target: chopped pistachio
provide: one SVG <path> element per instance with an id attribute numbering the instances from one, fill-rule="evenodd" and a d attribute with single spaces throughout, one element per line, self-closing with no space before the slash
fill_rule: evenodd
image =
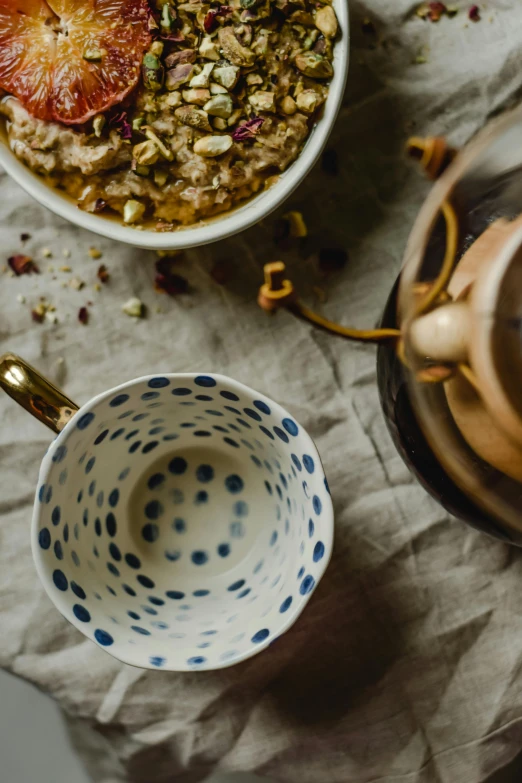
<path id="1" fill-rule="evenodd" d="M 156 146 L 162 156 L 169 161 L 173 160 L 173 155 L 172 150 L 168 148 L 165 144 L 157 135 L 151 127 L 144 126 L 144 131 L 147 138 L 153 142 Z"/>
<path id="2" fill-rule="evenodd" d="M 199 55 L 204 58 L 210 60 L 216 61 L 220 59 L 219 49 L 217 43 L 209 36 L 205 36 L 202 40 L 198 51 Z"/>
<path id="3" fill-rule="evenodd" d="M 248 101 L 256 111 L 265 111 L 272 112 L 276 110 L 275 101 L 275 93 L 264 91 L 258 91 L 249 96 Z"/>
<path id="4" fill-rule="evenodd" d="M 226 120 L 220 117 L 214 117 L 212 120 L 212 125 L 215 130 L 222 131 L 226 130 L 228 126 L 228 124 Z"/>
<path id="5" fill-rule="evenodd" d="M 195 153 L 203 157 L 216 157 L 228 151 L 233 143 L 232 139 L 230 135 L 219 135 L 217 136 L 204 136 L 196 141 L 193 148 Z"/>
<path id="6" fill-rule="evenodd" d="M 171 28 L 173 19 L 172 18 L 170 9 L 168 3 L 165 3 L 162 8 L 161 23 L 160 21 L 161 27 L 170 32 Z"/>
<path id="7" fill-rule="evenodd" d="M 296 66 L 304 75 L 312 78 L 321 79 L 331 78 L 333 75 L 333 69 L 331 63 L 321 55 L 316 54 L 312 52 L 305 52 L 307 53 L 297 55 L 295 59 Z"/>
<path id="8" fill-rule="evenodd" d="M 131 169 L 135 175 L 142 177 L 148 177 L 150 173 L 150 167 L 146 165 L 138 164 L 134 159 L 131 165 Z"/>
<path id="9" fill-rule="evenodd" d="M 106 118 L 101 114 L 95 116 L 93 120 L 93 130 L 96 137 L 99 138 L 101 137 L 102 131 L 106 123 Z"/>
<path id="10" fill-rule="evenodd" d="M 211 131 L 211 126 L 210 126 L 207 113 L 200 109 L 195 108 L 192 106 L 183 106 L 175 110 L 175 116 L 181 123 L 197 129 Z"/>
<path id="11" fill-rule="evenodd" d="M 207 89 L 200 88 L 202 89 L 194 89 L 184 90 L 182 93 L 183 100 L 187 103 L 202 106 L 207 103 L 210 97 L 210 91 Z"/>
<path id="12" fill-rule="evenodd" d="M 311 114 L 324 102 L 324 98 L 313 89 L 305 89 L 298 95 L 296 103 L 300 111 Z"/>
<path id="13" fill-rule="evenodd" d="M 168 71 L 167 70 L 165 86 L 170 91 L 176 90 L 191 79 L 194 71 L 194 66 L 190 63 L 180 63 Z"/>
<path id="14" fill-rule="evenodd" d="M 144 314 L 144 306 L 142 302 L 136 297 L 131 297 L 128 301 L 124 303 L 122 307 L 122 311 L 127 315 L 131 317 L 138 318 L 142 318 Z"/>
<path id="15" fill-rule="evenodd" d="M 233 113 L 228 120 L 228 126 L 231 127 L 237 123 L 241 117 L 243 113 L 243 111 L 240 107 L 233 112 Z"/>
<path id="16" fill-rule="evenodd" d="M 78 278 L 72 278 L 69 282 L 69 286 L 75 290 L 81 290 L 85 285 L 84 281 Z"/>
<path id="17" fill-rule="evenodd" d="M 158 57 L 161 57 L 163 53 L 164 49 L 164 43 L 160 41 L 154 41 L 150 47 L 150 52 L 154 55 Z"/>
<path id="18" fill-rule="evenodd" d="M 137 117 L 139 118 L 134 118 L 132 122 L 132 129 L 135 131 L 139 131 L 141 127 L 144 123 L 146 118 L 142 117 Z"/>
<path id="19" fill-rule="evenodd" d="M 93 47 L 93 48 L 86 48 L 83 54 L 83 59 L 94 62 L 101 61 L 103 57 L 107 55 L 107 50 L 103 48 L 98 48 Z"/>
<path id="20" fill-rule="evenodd" d="M 155 164 L 159 157 L 159 150 L 154 141 L 148 140 L 134 146 L 132 151 L 133 157 L 136 160 L 137 164 L 146 166 Z"/>
<path id="21" fill-rule="evenodd" d="M 146 88 L 155 92 L 160 90 L 163 85 L 164 79 L 164 69 L 158 57 L 154 53 L 148 52 L 143 56 L 142 69 L 143 82 Z"/>
<path id="22" fill-rule="evenodd" d="M 204 111 L 213 116 L 219 117 L 223 119 L 228 119 L 231 115 L 234 108 L 232 98 L 228 95 L 214 95 L 204 106 Z"/>
<path id="23" fill-rule="evenodd" d="M 168 108 L 169 109 L 177 109 L 181 104 L 181 94 L 179 90 L 174 90 L 174 92 L 170 92 L 166 95 L 162 95 L 160 99 L 160 105 L 162 109 Z"/>
<path id="24" fill-rule="evenodd" d="M 319 37 L 320 33 L 318 29 L 313 29 L 308 34 L 303 42 L 303 48 L 306 52 L 312 48 Z"/>
<path id="25" fill-rule="evenodd" d="M 43 257 L 46 258 L 51 258 L 52 256 L 52 251 L 48 248 L 42 248 L 41 252 Z"/>
<path id="26" fill-rule="evenodd" d="M 221 27 L 218 34 L 220 46 L 226 59 L 236 65 L 243 67 L 251 67 L 255 61 L 255 53 L 250 49 L 242 45 L 236 37 L 231 27 Z"/>
<path id="27" fill-rule="evenodd" d="M 296 113 L 297 109 L 296 103 L 292 97 L 288 95 L 284 97 L 281 103 L 281 108 L 284 114 L 288 115 L 292 115 Z"/>
<path id="28" fill-rule="evenodd" d="M 160 169 L 156 169 L 153 176 L 155 184 L 159 187 L 163 187 L 166 183 L 168 178 L 168 173 L 165 171 Z"/>
<path id="29" fill-rule="evenodd" d="M 210 91 L 211 95 L 226 94 L 228 93 L 227 89 L 221 85 L 217 84 L 218 83 L 211 82 L 209 86 Z"/>
<path id="30" fill-rule="evenodd" d="M 263 84 L 263 79 L 261 75 L 257 73 L 249 73 L 246 77 L 246 83 L 249 85 L 258 85 Z"/>
<path id="31" fill-rule="evenodd" d="M 73 269 L 69 266 L 67 265 L 63 265 L 59 267 L 59 271 L 66 273 L 70 273 L 72 270 Z"/>
<path id="32" fill-rule="evenodd" d="M 143 216 L 145 212 L 145 205 L 142 203 L 134 199 L 130 199 L 125 202 L 123 213 L 123 219 L 125 223 L 130 224 L 134 223 L 140 220 Z"/>
<path id="33" fill-rule="evenodd" d="M 88 253 L 91 258 L 96 260 L 101 258 L 102 256 L 102 252 L 98 249 L 95 247 L 91 246 L 88 251 Z"/>
<path id="34" fill-rule="evenodd" d="M 197 87 L 206 88 L 209 86 L 210 78 L 211 73 L 214 68 L 214 63 L 206 63 L 201 70 L 202 71 L 191 78 L 189 85 L 192 88 L 199 88 Z"/>
<path id="35" fill-rule="evenodd" d="M 315 23 L 317 27 L 323 34 L 327 38 L 333 38 L 336 36 L 338 29 L 338 21 L 335 12 L 331 6 L 325 5 L 317 10 L 315 18 Z"/>
<path id="36" fill-rule="evenodd" d="M 229 64 L 224 65 L 219 65 L 214 68 L 212 75 L 213 81 L 219 84 L 229 91 L 236 86 L 240 73 L 239 67 Z"/>

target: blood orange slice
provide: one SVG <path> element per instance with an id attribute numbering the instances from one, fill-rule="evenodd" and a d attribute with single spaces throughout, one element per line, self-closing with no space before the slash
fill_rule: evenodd
<path id="1" fill-rule="evenodd" d="M 140 73 L 142 54 L 151 42 L 148 27 L 149 10 L 146 0 L 0 0 L 0 87 L 17 97 L 28 111 L 36 118 L 70 124 L 81 123 L 121 101 L 136 86 Z"/>

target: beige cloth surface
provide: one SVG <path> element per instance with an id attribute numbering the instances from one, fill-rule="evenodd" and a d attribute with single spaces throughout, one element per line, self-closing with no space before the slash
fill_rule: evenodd
<path id="1" fill-rule="evenodd" d="M 311 236 L 302 245 L 281 253 L 272 242 L 273 219 L 221 244 L 188 252 L 179 267 L 191 283 L 191 293 L 171 299 L 153 292 L 154 254 L 117 245 L 72 228 L 37 205 L 3 174 L 0 178 L 2 256 L 20 251 L 20 232 L 32 233 L 25 249 L 37 257 L 43 246 L 52 249 L 55 268 L 67 263 L 89 285 L 80 292 L 60 286 L 67 273 L 0 279 L 0 336 L 2 349 L 17 351 L 57 381 L 78 402 L 140 374 L 175 371 L 213 371 L 229 374 L 282 402 L 313 435 L 323 458 L 336 506 L 336 543 L 333 561 L 300 621 L 268 651 L 236 667 L 213 673 L 144 672 L 122 665 L 84 638 L 57 613 L 37 580 L 29 548 L 30 515 L 39 462 L 52 435 L 3 395 L 0 400 L 0 665 L 54 696 L 68 716 L 76 745 L 98 783 L 187 783 L 200 780 L 216 765 L 232 770 L 251 770 L 288 783 L 480 783 L 522 749 L 522 560 L 520 554 L 450 519 L 416 484 L 391 445 L 378 404 L 373 348 L 354 346 L 315 331 L 285 314 L 269 319 L 254 303 L 263 263 L 282 254 L 308 301 L 317 284 L 329 293 L 321 309 L 332 318 L 361 325 L 375 324 L 399 268 L 406 238 L 428 185 L 403 159 L 403 144 L 409 133 L 448 133 L 453 142 L 462 143 L 521 91 L 522 7 L 516 0 L 489 0 L 478 24 L 466 21 L 467 2 L 456 0 L 462 12 L 435 25 L 416 18 L 412 0 L 370 0 L 352 3 L 352 62 L 345 104 L 331 140 L 341 163 L 337 178 L 316 169 L 288 204 L 304 213 Z M 350 261 L 341 273 L 324 281 L 317 274 L 316 251 L 322 247 L 346 247 Z M 28 308 L 44 295 L 56 305 L 59 324 L 32 324 Z M 100 294 L 92 290 L 98 263 L 87 257 L 88 246 L 100 247 L 112 278 Z M 135 323 L 121 312 L 121 304 L 134 294 L 149 306 L 149 318 Z M 232 261 L 236 277 L 223 287 L 209 273 L 220 258 Z M 380 43 L 360 29 L 365 15 L 374 18 Z M 89 326 L 77 323 L 77 309 L 91 299 Z M 412 64 L 421 52 L 428 62 Z"/>

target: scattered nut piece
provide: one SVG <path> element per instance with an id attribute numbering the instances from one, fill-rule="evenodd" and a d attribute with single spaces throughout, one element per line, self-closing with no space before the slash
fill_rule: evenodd
<path id="1" fill-rule="evenodd" d="M 180 63 L 167 72 L 165 85 L 168 91 L 176 90 L 191 79 L 194 71 L 193 65 L 189 63 Z"/>
<path id="2" fill-rule="evenodd" d="M 110 277 L 109 273 L 106 266 L 104 264 L 100 265 L 97 271 L 97 276 L 99 280 L 103 283 L 107 283 Z"/>
<path id="3" fill-rule="evenodd" d="M 42 248 L 41 253 L 44 258 L 51 258 L 52 256 L 52 251 L 48 248 Z"/>
<path id="4" fill-rule="evenodd" d="M 228 124 L 226 120 L 222 118 L 218 117 L 214 117 L 212 121 L 212 125 L 215 130 L 222 131 L 226 130 L 228 126 Z"/>
<path id="5" fill-rule="evenodd" d="M 240 69 L 234 65 L 227 64 L 222 66 L 216 66 L 213 71 L 212 75 L 213 81 L 224 87 L 225 89 L 230 90 L 236 86 L 240 73 Z"/>
<path id="6" fill-rule="evenodd" d="M 312 89 L 306 89 L 301 92 L 297 98 L 297 107 L 304 112 L 310 114 L 314 113 L 319 106 L 324 102 L 324 97 Z"/>
<path id="7" fill-rule="evenodd" d="M 204 58 L 211 60 L 216 61 L 220 59 L 219 49 L 216 41 L 209 36 L 205 36 L 202 40 L 198 51 L 199 55 Z"/>
<path id="8" fill-rule="evenodd" d="M 142 302 L 136 297 L 131 297 L 122 307 L 122 311 L 126 314 L 132 317 L 137 318 L 142 318 L 144 314 L 144 306 Z"/>
<path id="9" fill-rule="evenodd" d="M 26 301 L 26 297 L 21 294 L 18 294 L 17 297 L 17 301 L 22 304 L 24 304 Z"/>
<path id="10" fill-rule="evenodd" d="M 212 82 L 209 86 L 210 91 L 211 95 L 224 94 L 228 94 L 228 92 L 226 88 L 216 83 Z"/>
<path id="11" fill-rule="evenodd" d="M 292 115 L 296 113 L 297 109 L 296 101 L 290 96 L 288 95 L 283 98 L 281 105 L 281 108 L 284 113 L 288 115 Z"/>
<path id="12" fill-rule="evenodd" d="M 136 222 L 140 220 L 143 216 L 145 212 L 145 205 L 142 203 L 134 199 L 130 199 L 125 203 L 123 211 L 123 219 L 126 224 L 131 224 Z"/>
<path id="13" fill-rule="evenodd" d="M 84 286 L 85 284 L 81 279 L 77 278 L 72 278 L 69 282 L 69 286 L 75 290 L 81 290 Z"/>
<path id="14" fill-rule="evenodd" d="M 233 102 L 230 96 L 228 95 L 215 95 L 206 102 L 203 108 L 209 114 L 224 119 L 228 119 L 231 115 L 233 111 Z"/>
<path id="15" fill-rule="evenodd" d="M 220 46 L 226 59 L 236 65 L 243 67 L 251 67 L 255 61 L 255 53 L 250 49 L 243 46 L 236 37 L 231 27 L 221 27 L 218 34 Z"/>
<path id="16" fill-rule="evenodd" d="M 102 115 L 96 115 L 93 120 L 93 130 L 96 137 L 100 138 L 102 134 L 102 131 L 106 123 L 106 118 Z"/>
<path id="17" fill-rule="evenodd" d="M 65 248 L 64 248 L 62 252 L 63 257 L 66 258 L 70 258 L 71 254 L 71 252 L 69 249 Z"/>
<path id="18" fill-rule="evenodd" d="M 68 273 L 72 271 L 72 269 L 70 266 L 66 265 L 63 265 L 59 267 L 59 271 L 66 273 Z"/>
<path id="19" fill-rule="evenodd" d="M 182 91 L 182 95 L 183 99 L 186 103 L 195 105 L 204 106 L 210 98 L 210 92 L 208 89 L 200 88 L 199 89 L 191 88 L 192 89 Z"/>
<path id="20" fill-rule="evenodd" d="M 102 256 L 102 252 L 98 249 L 95 247 L 90 247 L 88 251 L 88 253 L 91 258 L 96 260 L 101 258 Z"/>
<path id="21" fill-rule="evenodd" d="M 330 38 L 335 38 L 338 30 L 338 22 L 334 9 L 329 5 L 324 5 L 317 10 L 315 20 L 316 27 L 322 32 L 325 37 Z"/>
<path id="22" fill-rule="evenodd" d="M 159 150 L 154 141 L 149 139 L 134 146 L 132 151 L 133 157 L 138 165 L 143 166 L 153 165 L 159 158 Z"/>
<path id="23" fill-rule="evenodd" d="M 197 129 L 209 131 L 212 130 L 209 122 L 207 113 L 199 109 L 197 109 L 191 106 L 183 106 L 175 110 L 175 116 L 181 123 Z"/>
<path id="24" fill-rule="evenodd" d="M 203 66 L 201 72 L 192 77 L 190 81 L 189 86 L 193 88 L 208 88 L 210 80 L 210 76 L 214 68 L 214 63 L 208 63 Z"/>
<path id="25" fill-rule="evenodd" d="M 206 136 L 201 138 L 196 141 L 193 148 L 195 153 L 204 157 L 216 157 L 228 151 L 233 143 L 232 139 L 230 135 L 221 135 L 217 136 Z"/>
<path id="26" fill-rule="evenodd" d="M 298 54 L 295 59 L 296 67 L 307 77 L 319 79 L 327 79 L 333 77 L 333 68 L 330 62 L 321 55 L 311 52 L 307 52 L 302 54 Z"/>
<path id="27" fill-rule="evenodd" d="M 264 91 L 257 91 L 248 97 L 248 101 L 256 111 L 260 111 L 275 112 L 276 108 L 275 101 L 275 93 Z"/>

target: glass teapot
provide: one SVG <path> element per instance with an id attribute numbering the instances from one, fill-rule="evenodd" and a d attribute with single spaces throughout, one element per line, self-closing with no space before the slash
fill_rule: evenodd
<path id="1" fill-rule="evenodd" d="M 429 175 L 437 180 L 419 214 L 408 241 L 402 272 L 388 300 L 380 329 L 358 330 L 334 324 L 306 308 L 297 298 L 292 283 L 285 279 L 284 265 L 279 262 L 265 266 L 265 285 L 261 288 L 258 302 L 267 312 L 283 307 L 321 328 L 353 340 L 378 343 L 377 376 L 382 406 L 391 436 L 404 460 L 425 488 L 452 514 L 496 537 L 522 546 L 522 107 L 488 125 L 466 148 L 456 154 L 442 139 L 410 139 L 409 153 L 420 160 Z"/>

